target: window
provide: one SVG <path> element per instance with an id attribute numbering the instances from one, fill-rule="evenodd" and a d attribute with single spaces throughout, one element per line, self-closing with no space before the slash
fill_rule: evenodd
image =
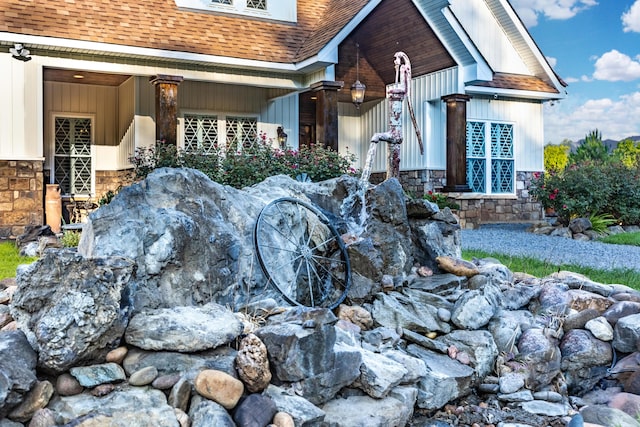
<path id="1" fill-rule="evenodd" d="M 510 194 L 514 192 L 514 180 L 515 176 L 514 169 L 513 125 L 509 124 L 477 121 L 467 121 L 467 145 L 466 149 L 467 161 L 467 182 L 472 191 L 480 193 L 499 194 Z"/>
<path id="2" fill-rule="evenodd" d="M 184 150 L 189 151 L 201 150 L 206 154 L 212 154 L 217 147 L 222 142 L 229 149 L 240 150 L 251 147 L 256 143 L 258 135 L 257 130 L 258 123 L 256 117 L 229 116 L 196 114 L 185 114 L 183 124 L 183 134 Z M 220 136 L 226 136 L 225 141 L 220 141 Z"/>
<path id="3" fill-rule="evenodd" d="M 93 177 L 92 170 L 91 144 L 92 140 L 92 122 L 90 118 L 77 118 L 55 117 L 54 123 L 54 176 L 55 182 L 59 184 L 63 194 L 86 195 L 91 195 Z"/>
<path id="4" fill-rule="evenodd" d="M 267 0 L 247 0 L 247 7 L 250 8 L 262 10 L 267 10 Z"/>
<path id="5" fill-rule="evenodd" d="M 233 5 L 233 4 L 232 0 L 210 0 L 213 2 L 211 3 L 220 4 L 229 5 Z"/>

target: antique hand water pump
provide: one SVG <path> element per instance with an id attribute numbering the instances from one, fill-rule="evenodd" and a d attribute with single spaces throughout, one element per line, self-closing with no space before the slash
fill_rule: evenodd
<path id="1" fill-rule="evenodd" d="M 402 128 L 402 114 L 403 102 L 406 96 L 408 108 L 416 134 L 421 154 L 423 154 L 424 150 L 421 137 L 410 98 L 411 82 L 411 65 L 408 56 L 403 52 L 396 52 L 394 56 L 394 64 L 396 72 L 396 79 L 395 83 L 387 87 L 387 92 L 389 115 L 389 130 L 386 132 L 374 134 L 371 140 L 372 143 L 377 143 L 381 141 L 386 141 L 389 145 L 387 167 L 387 179 L 392 177 L 399 178 L 400 158 L 400 145 L 403 141 Z"/>

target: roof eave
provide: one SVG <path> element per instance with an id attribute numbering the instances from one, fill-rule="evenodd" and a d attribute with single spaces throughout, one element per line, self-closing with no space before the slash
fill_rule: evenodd
<path id="1" fill-rule="evenodd" d="M 556 100 L 560 100 L 566 98 L 566 94 L 562 91 L 554 92 L 524 90 L 500 88 L 483 86 L 465 85 L 465 93 L 472 95 L 482 95 L 491 96 L 498 95 L 498 97 L 520 98 L 545 101 Z"/>

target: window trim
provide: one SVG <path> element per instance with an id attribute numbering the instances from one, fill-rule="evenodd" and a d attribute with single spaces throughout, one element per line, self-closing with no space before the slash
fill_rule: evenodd
<path id="1" fill-rule="evenodd" d="M 267 0 L 266 9 L 258 9 L 247 6 L 247 0 L 233 0 L 231 5 L 216 3 L 211 0 L 175 0 L 176 5 L 180 8 L 206 12 L 223 13 L 246 16 L 261 19 L 265 19 L 295 23 L 297 22 L 297 0 L 285 0 L 271 1 Z"/>
<path id="2" fill-rule="evenodd" d="M 516 122 L 503 120 L 482 119 L 466 118 L 467 125 L 472 122 L 484 123 L 485 127 L 484 132 L 484 148 L 485 174 L 485 192 L 471 192 L 474 194 L 493 196 L 515 196 L 517 191 L 516 156 Z M 493 158 L 491 151 L 491 128 L 493 124 L 507 125 L 511 125 L 512 134 L 511 141 L 513 153 L 511 158 L 507 159 L 503 158 Z M 501 192 L 497 193 L 493 192 L 492 173 L 492 168 L 493 160 L 511 160 L 513 163 L 513 171 L 511 185 L 512 190 L 509 192 Z M 469 161 L 469 157 L 467 154 L 467 165 Z M 465 154 L 467 151 L 467 146 L 465 146 Z M 479 159 L 481 157 L 472 157 Z"/>
<path id="3" fill-rule="evenodd" d="M 219 140 L 217 144 L 225 149 L 227 146 L 227 131 L 226 127 L 227 123 L 227 117 L 238 117 L 250 119 L 255 119 L 256 123 L 256 132 L 258 133 L 261 122 L 259 114 L 252 113 L 232 112 L 218 112 L 210 110 L 197 110 L 185 109 L 180 111 L 178 117 L 178 142 L 179 148 L 184 149 L 185 147 L 185 115 L 202 116 L 213 116 L 217 117 L 218 125 L 218 137 L 223 136 L 224 140 L 221 145 Z"/>
<path id="4" fill-rule="evenodd" d="M 96 159 L 96 145 L 95 140 L 96 114 L 89 114 L 66 112 L 60 112 L 56 111 L 50 113 L 51 122 L 50 124 L 51 134 L 49 144 L 49 157 L 47 160 L 47 164 L 49 171 L 49 184 L 55 184 L 55 146 L 56 142 L 55 135 L 56 118 L 85 119 L 91 119 L 91 141 L 90 145 L 91 159 L 91 188 L 89 194 L 74 194 L 74 197 L 81 199 L 86 198 L 90 198 L 95 195 Z M 61 196 L 66 197 L 71 196 L 71 193 L 66 193 Z"/>

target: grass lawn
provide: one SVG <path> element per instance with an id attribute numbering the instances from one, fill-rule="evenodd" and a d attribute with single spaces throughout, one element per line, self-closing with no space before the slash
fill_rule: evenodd
<path id="1" fill-rule="evenodd" d="M 628 269 L 624 270 L 620 269 L 614 270 L 599 270 L 591 268 L 567 264 L 557 265 L 531 258 L 522 257 L 518 257 L 475 250 L 465 250 L 462 257 L 467 260 L 474 258 L 480 258 L 491 257 L 496 259 L 509 268 L 512 272 L 524 272 L 541 278 L 561 270 L 569 271 L 582 274 L 588 277 L 593 281 L 606 284 L 623 284 L 640 291 L 640 274 L 636 271 Z"/>
<path id="2" fill-rule="evenodd" d="M 613 235 L 609 235 L 599 240 L 603 242 L 611 244 L 618 244 L 627 245 L 640 246 L 640 232 L 633 232 L 631 233 L 624 233 Z"/>
<path id="3" fill-rule="evenodd" d="M 13 242 L 2 242 L 0 245 L 0 280 L 10 277 L 15 277 L 16 273 L 16 269 L 19 264 L 27 264 L 36 260 L 36 258 L 24 257 L 20 257 L 17 248 Z"/>

